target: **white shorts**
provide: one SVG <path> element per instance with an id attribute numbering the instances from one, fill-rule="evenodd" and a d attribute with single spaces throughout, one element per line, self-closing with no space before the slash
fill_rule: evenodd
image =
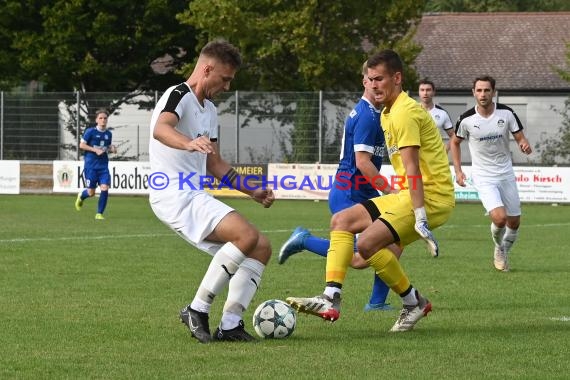
<path id="1" fill-rule="evenodd" d="M 180 192 L 171 197 L 151 197 L 150 202 L 151 207 L 157 217 L 163 222 L 191 244 L 213 256 L 226 243 L 212 242 L 204 239 L 211 234 L 222 219 L 234 209 L 205 192 Z"/>
<path id="2" fill-rule="evenodd" d="M 487 213 L 498 207 L 504 207 L 506 211 L 507 216 L 521 216 L 521 207 L 520 200 L 515 178 L 514 178 L 492 180 L 484 179 L 474 180 L 474 186 L 477 190 L 481 201 Z"/>

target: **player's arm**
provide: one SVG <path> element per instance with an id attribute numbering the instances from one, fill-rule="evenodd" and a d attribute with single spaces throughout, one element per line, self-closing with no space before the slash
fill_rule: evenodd
<path id="1" fill-rule="evenodd" d="M 392 190 L 388 182 L 385 177 L 381 176 L 376 167 L 371 160 L 373 154 L 366 151 L 355 151 L 355 161 L 357 169 L 367 178 L 369 182 L 372 182 L 374 178 L 374 183 L 371 183 L 375 188 L 385 194 L 390 193 Z"/>
<path id="2" fill-rule="evenodd" d="M 424 203 L 424 189 L 422 175 L 419 163 L 419 146 L 406 146 L 399 149 L 402 161 L 408 181 L 409 192 L 414 210 L 415 220 L 414 229 L 418 234 L 427 244 L 429 250 L 433 257 L 438 257 L 439 253 L 439 247 L 438 243 L 429 227 L 427 218 L 427 214 Z"/>
<path id="3" fill-rule="evenodd" d="M 80 149 L 84 150 L 85 151 L 92 152 L 99 156 L 104 153 L 104 150 L 101 149 L 97 147 L 93 147 L 89 145 L 88 144 L 87 142 L 83 137 L 80 141 L 80 146 L 79 144 Z"/>
<path id="4" fill-rule="evenodd" d="M 408 146 L 399 148 L 400 154 L 407 178 L 408 187 L 414 209 L 423 208 L 424 206 L 424 189 L 422 176 L 419 164 L 419 146 Z"/>
<path id="5" fill-rule="evenodd" d="M 192 152 L 196 151 L 197 152 L 211 154 L 213 151 L 212 143 L 208 136 L 203 136 L 193 139 L 179 132 L 176 128 L 178 121 L 176 114 L 169 112 L 162 112 L 159 117 L 154 127 L 153 134 L 153 138 L 159 141 L 166 146 L 176 149 L 185 150 Z"/>
<path id="6" fill-rule="evenodd" d="M 532 153 L 532 149 L 529 143 L 522 130 L 513 133 L 513 136 L 519 147 L 521 151 L 522 152 L 528 155 Z"/>
<path id="7" fill-rule="evenodd" d="M 271 206 L 275 199 L 273 191 L 270 189 L 263 189 L 250 183 L 243 183 L 244 178 L 241 178 L 235 169 L 227 162 L 223 159 L 219 153 L 219 147 L 217 142 L 212 142 L 213 151 L 207 157 L 207 171 L 216 178 L 225 184 L 231 184 L 231 187 L 249 196 L 254 200 L 267 208 Z"/>
<path id="8" fill-rule="evenodd" d="M 460 145 L 463 140 L 461 137 L 454 135 L 450 141 L 450 148 L 452 160 L 455 172 L 456 180 L 457 184 L 465 188 L 465 183 L 466 177 L 462 170 L 461 161 L 461 149 Z"/>

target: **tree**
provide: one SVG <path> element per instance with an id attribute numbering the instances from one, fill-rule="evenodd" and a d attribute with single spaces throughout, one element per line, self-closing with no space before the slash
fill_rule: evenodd
<path id="1" fill-rule="evenodd" d="M 303 0 L 277 1 L 273 0 L 220 0 L 212 2 L 193 1 L 188 10 L 179 15 L 179 21 L 199 29 L 199 46 L 216 37 L 225 38 L 238 46 L 243 56 L 244 66 L 232 83 L 233 88 L 248 91 L 298 92 L 335 91 L 361 91 L 361 66 L 372 51 L 388 47 L 397 50 L 406 64 L 406 86 L 411 89 L 415 87 L 417 79 L 413 63 L 421 48 L 414 44 L 412 38 L 417 24 L 420 20 L 425 1 L 409 0 L 392 0 L 379 2 Z M 318 158 L 318 107 L 309 106 L 315 102 L 316 93 L 300 95 L 295 99 L 284 95 L 273 105 L 283 110 L 283 114 L 288 116 L 281 118 L 283 125 L 294 125 L 286 133 L 280 134 L 280 146 L 285 160 L 300 162 L 315 162 Z M 254 98 L 245 108 L 253 111 L 241 119 L 246 126 L 250 117 L 262 121 L 263 109 L 255 109 L 255 104 L 263 104 Z M 334 146 L 323 145 L 323 150 L 328 152 L 333 148 L 338 151 L 339 146 L 335 139 Z M 241 95 L 240 103 L 248 102 L 247 96 Z"/>
<path id="2" fill-rule="evenodd" d="M 0 32 L 11 28 L 12 35 L 9 46 L 2 47 L 18 57 L 13 67 L 17 65 L 19 80 L 40 80 L 47 90 L 58 91 L 86 90 L 91 91 L 127 92 L 149 89 L 162 89 L 181 79 L 180 74 L 172 70 L 160 73 L 153 70 L 152 63 L 162 57 L 169 57 L 173 70 L 194 59 L 195 42 L 194 29 L 190 27 L 181 27 L 174 15 L 186 8 L 190 1 L 162 0 L 142 0 L 134 2 L 127 0 L 61 0 L 41 1 L 25 0 L 18 6 L 14 1 L 5 1 L 0 8 L 4 26 L 0 28 Z"/>
<path id="3" fill-rule="evenodd" d="M 270 0 L 220 0 L 212 2 L 193 1 L 190 8 L 179 16 L 179 20 L 198 29 L 200 45 L 215 37 L 223 37 L 237 45 L 243 54 L 245 65 L 235 81 L 235 86 L 241 90 L 272 91 L 360 90 L 360 67 L 371 51 L 386 47 L 397 48 L 410 68 L 409 78 L 416 78 L 411 65 L 420 50 L 412 41 L 410 37 L 421 16 L 426 1 L 408 0 L 395 0 L 376 2 L 305 0 L 280 1 Z"/>
<path id="4" fill-rule="evenodd" d="M 5 0 L 0 2 L 0 89 L 9 90 L 15 85 L 35 81 L 41 82 L 44 89 L 50 91 L 68 92 L 75 91 L 79 93 L 81 110 L 77 110 L 77 100 L 60 100 L 68 107 L 65 128 L 76 138 L 79 133 L 77 125 L 85 126 L 89 117 L 96 108 L 104 106 L 113 112 L 122 104 L 137 104 L 142 108 L 152 107 L 154 102 L 141 100 L 137 95 L 146 90 L 162 90 L 175 83 L 186 79 L 178 69 L 195 58 L 195 31 L 192 27 L 180 25 L 174 16 L 188 7 L 189 0 L 97 0 Z M 94 92 L 110 92 L 124 94 L 110 99 L 95 99 L 86 95 Z M 6 128 L 22 129 L 15 120 Z M 63 146 L 74 150 L 76 146 Z"/>
<path id="5" fill-rule="evenodd" d="M 567 98 L 563 109 L 552 108 L 562 117 L 562 123 L 557 132 L 554 136 L 548 137 L 541 140 L 536 147 L 540 154 L 541 163 L 551 165 L 560 163 L 565 164 L 570 163 L 570 97 Z M 561 77 L 570 83 L 570 70 L 565 70 L 561 68 L 555 68 Z M 566 60 L 568 68 L 570 66 L 570 42 L 567 46 Z"/>

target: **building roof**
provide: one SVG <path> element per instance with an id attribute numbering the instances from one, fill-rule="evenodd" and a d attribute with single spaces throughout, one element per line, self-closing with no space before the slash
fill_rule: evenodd
<path id="1" fill-rule="evenodd" d="M 569 71 L 566 60 L 567 46 L 570 42 L 570 12 L 552 12 L 532 13 L 503 12 L 499 13 L 450 13 L 424 14 L 414 40 L 424 48 L 416 60 L 416 68 L 420 77 L 427 77 L 433 81 L 439 91 L 464 91 L 471 88 L 473 79 L 480 75 L 491 75 L 497 80 L 497 90 L 521 92 L 525 91 L 570 92 L 570 83 L 562 79 L 552 66 Z"/>

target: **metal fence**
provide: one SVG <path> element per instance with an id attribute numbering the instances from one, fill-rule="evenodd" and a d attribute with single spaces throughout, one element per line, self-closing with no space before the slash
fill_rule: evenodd
<path id="1" fill-rule="evenodd" d="M 219 141 L 222 154 L 228 161 L 236 163 L 308 162 L 337 163 L 340 151 L 340 142 L 345 118 L 362 93 L 293 92 L 269 93 L 236 91 L 222 94 L 216 101 L 219 113 Z M 80 160 L 79 140 L 86 128 L 92 124 L 95 110 L 104 107 L 111 110 L 108 127 L 113 133 L 113 141 L 119 152 L 111 159 L 119 160 L 148 161 L 149 122 L 153 108 L 161 94 L 157 92 L 132 94 L 112 93 L 14 93 L 0 92 L 0 160 Z"/>
<path id="2" fill-rule="evenodd" d="M 344 120 L 362 93 L 348 92 L 249 92 L 235 91 L 224 93 L 215 101 L 219 112 L 219 142 L 222 155 L 227 161 L 238 164 L 261 164 L 273 162 L 308 163 L 338 163 Z M 105 107 L 112 111 L 108 125 L 113 134 L 113 142 L 118 148 L 118 153 L 111 156 L 112 160 L 148 161 L 149 123 L 152 111 L 161 93 L 157 92 L 141 93 L 16 93 L 0 92 L 0 160 L 80 160 L 79 140 L 85 129 L 93 122 L 95 109 Z M 525 132 L 532 144 L 556 133 L 562 122 L 560 116 L 552 109 L 561 107 L 567 97 L 534 97 L 513 96 L 501 98 L 503 102 L 514 108 L 526 127 Z M 472 96 L 466 92 L 465 96 L 447 96 L 440 94 L 439 99 L 454 120 L 466 109 L 472 106 Z M 529 158 L 519 152 L 513 139 L 511 146 L 514 164 L 537 164 L 538 153 Z M 468 147 L 464 145 L 462 158 L 465 163 L 471 162 Z"/>

